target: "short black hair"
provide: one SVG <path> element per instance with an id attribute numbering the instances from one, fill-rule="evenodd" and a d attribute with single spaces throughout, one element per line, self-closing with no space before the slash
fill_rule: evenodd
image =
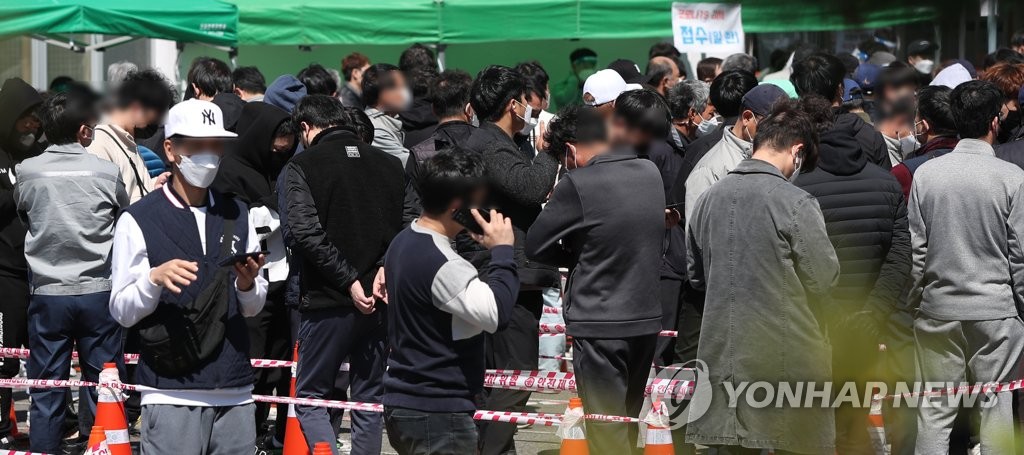
<path id="1" fill-rule="evenodd" d="M 361 85 L 363 102 L 368 107 L 373 107 L 377 105 L 379 98 L 381 92 L 396 87 L 397 81 L 394 75 L 400 71 L 399 67 L 385 63 L 379 63 L 370 66 L 363 74 Z"/>
<path id="2" fill-rule="evenodd" d="M 320 64 L 313 63 L 299 71 L 296 77 L 305 85 L 308 94 L 312 95 L 316 94 L 332 96 L 337 92 L 338 86 L 337 82 L 332 74 Z"/>
<path id="3" fill-rule="evenodd" d="M 463 149 L 456 146 L 442 151 L 425 161 L 420 165 L 416 183 L 420 196 L 421 204 L 424 212 L 431 215 L 440 215 L 445 213 L 455 200 L 468 200 L 478 191 L 485 188 L 487 184 L 485 167 L 480 154 Z"/>
<path id="4" fill-rule="evenodd" d="M 211 97 L 220 93 L 229 93 L 233 91 L 232 73 L 228 65 L 221 60 L 209 57 L 199 57 L 194 60 L 187 74 L 187 80 L 190 90 L 193 83 L 204 94 Z"/>
<path id="5" fill-rule="evenodd" d="M 548 98 L 547 90 L 549 85 L 549 76 L 540 63 L 536 61 L 529 61 L 517 64 L 514 69 L 520 73 L 524 78 L 526 82 L 526 90 L 527 94 L 531 95 L 543 100 Z"/>
<path id="6" fill-rule="evenodd" d="M 93 124 L 100 118 L 96 104 L 97 98 L 91 94 L 83 91 L 72 90 L 67 92 L 59 92 L 49 97 L 43 104 L 39 112 L 45 134 L 50 143 L 60 145 L 78 142 L 78 131 L 82 125 Z"/>
<path id="7" fill-rule="evenodd" d="M 678 60 L 681 54 L 672 42 L 662 41 L 652 45 L 649 50 L 648 58 L 650 59 L 658 56 L 662 56 L 672 58 Z"/>
<path id="8" fill-rule="evenodd" d="M 649 89 L 639 89 L 622 92 L 615 101 L 614 115 L 620 118 L 631 128 L 637 129 L 651 135 L 656 138 L 667 137 L 671 124 L 671 117 L 668 106 L 661 94 Z"/>
<path id="9" fill-rule="evenodd" d="M 346 107 L 345 112 L 348 117 L 347 121 L 360 139 L 364 143 L 368 145 L 372 144 L 374 137 L 374 127 L 369 117 L 364 110 L 354 107 Z"/>
<path id="10" fill-rule="evenodd" d="M 897 88 L 909 86 L 919 87 L 921 80 L 918 71 L 908 64 L 902 61 L 898 61 L 892 63 L 881 70 L 876 85 L 883 94 L 888 88 Z"/>
<path id="11" fill-rule="evenodd" d="M 804 144 L 804 157 L 800 172 L 807 172 L 813 169 L 817 162 L 818 134 L 817 121 L 805 112 L 800 100 L 782 99 L 774 105 L 771 114 L 759 122 L 753 143 L 753 148 L 755 152 L 763 148 L 778 149 L 787 149 L 798 144 Z"/>
<path id="12" fill-rule="evenodd" d="M 526 82 L 524 77 L 518 72 L 506 66 L 492 65 L 480 71 L 472 86 L 470 98 L 472 107 L 479 118 L 484 121 L 494 122 L 500 119 L 504 112 L 504 107 L 513 99 L 517 100 L 524 96 L 526 89 Z"/>
<path id="13" fill-rule="evenodd" d="M 741 70 L 734 70 L 722 73 L 711 82 L 709 97 L 710 101 L 720 115 L 727 117 L 737 117 L 741 112 L 742 99 L 745 94 L 758 85 L 755 75 L 749 72 Z"/>
<path id="14" fill-rule="evenodd" d="M 62 75 L 54 78 L 49 85 L 49 91 L 54 92 L 62 92 L 67 90 L 69 86 L 76 82 L 71 76 Z"/>
<path id="15" fill-rule="evenodd" d="M 943 86 L 929 86 L 923 88 L 918 92 L 917 99 L 917 111 L 920 118 L 928 122 L 930 128 L 937 134 L 956 134 L 956 123 L 950 105 L 950 96 L 952 91 L 949 87 Z"/>
<path id="16" fill-rule="evenodd" d="M 715 77 L 715 73 L 722 64 L 722 59 L 715 57 L 708 57 L 698 61 L 696 69 L 697 79 L 704 80 L 712 79 Z"/>
<path id="17" fill-rule="evenodd" d="M 437 73 L 437 64 L 434 53 L 430 48 L 420 43 L 415 43 L 402 52 L 399 59 L 399 68 L 404 72 L 409 72 L 419 68 L 431 68 Z"/>
<path id="18" fill-rule="evenodd" d="M 860 62 L 858 58 L 849 53 L 844 52 L 836 54 L 836 55 L 840 60 L 843 63 L 846 73 L 845 77 L 852 79 L 853 74 L 859 66 Z"/>
<path id="19" fill-rule="evenodd" d="M 167 111 L 174 102 L 175 94 L 174 90 L 168 81 L 156 70 L 149 69 L 138 71 L 131 71 L 126 77 L 113 91 L 114 105 L 119 108 L 125 108 L 135 103 L 139 103 L 143 108 L 163 112 Z"/>
<path id="20" fill-rule="evenodd" d="M 1010 46 L 1019 47 L 1024 45 L 1024 30 L 1019 30 L 1013 34 L 1009 42 Z"/>
<path id="21" fill-rule="evenodd" d="M 347 124 L 348 117 L 344 107 L 340 101 L 335 97 L 319 94 L 315 95 L 308 95 L 302 98 L 296 106 L 292 114 L 293 121 L 298 125 L 304 122 L 313 127 L 318 128 L 328 128 Z"/>
<path id="22" fill-rule="evenodd" d="M 440 118 L 450 117 L 462 114 L 470 98 L 470 92 L 473 82 L 472 76 L 461 70 L 448 70 L 441 73 L 435 81 L 430 90 L 430 97 L 434 113 Z"/>
<path id="23" fill-rule="evenodd" d="M 820 96 L 830 101 L 836 101 L 837 96 L 842 96 L 838 90 L 841 85 L 846 74 L 846 70 L 841 60 L 833 55 L 824 53 L 815 53 L 803 59 L 798 62 L 794 60 L 790 80 L 794 86 L 797 93 L 800 97 L 812 95 Z"/>
<path id="24" fill-rule="evenodd" d="M 233 84 L 237 88 L 250 93 L 265 93 L 266 89 L 266 81 L 264 76 L 257 67 L 253 66 L 237 67 L 232 73 Z"/>
<path id="25" fill-rule="evenodd" d="M 607 141 L 607 129 L 605 120 L 599 112 L 591 106 L 575 105 L 569 105 L 560 110 L 558 114 L 549 124 L 544 138 L 547 143 L 548 152 L 557 157 L 564 157 L 568 150 L 567 143 L 578 144 L 583 144 L 603 141 Z"/>
<path id="26" fill-rule="evenodd" d="M 975 139 L 983 137 L 988 134 L 992 120 L 1000 114 L 1004 101 L 1003 95 L 999 88 L 990 82 L 978 80 L 972 80 L 959 85 L 950 93 L 950 105 L 957 131 L 961 139 Z"/>
<path id="27" fill-rule="evenodd" d="M 571 52 L 569 56 L 570 64 L 574 64 L 578 61 L 587 58 L 597 59 L 597 53 L 589 48 L 577 48 Z"/>

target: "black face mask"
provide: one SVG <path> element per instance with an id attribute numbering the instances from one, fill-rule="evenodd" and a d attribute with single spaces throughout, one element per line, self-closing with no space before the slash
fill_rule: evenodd
<path id="1" fill-rule="evenodd" d="M 142 128 L 136 128 L 134 136 L 136 140 L 143 140 L 148 139 L 155 135 L 160 126 L 159 124 L 152 124 Z"/>
<path id="2" fill-rule="evenodd" d="M 997 140 L 999 143 L 1003 143 L 1011 141 L 1021 125 L 1022 118 L 1019 110 L 1013 110 L 1008 112 L 1007 116 L 999 122 L 999 132 L 997 136 Z"/>

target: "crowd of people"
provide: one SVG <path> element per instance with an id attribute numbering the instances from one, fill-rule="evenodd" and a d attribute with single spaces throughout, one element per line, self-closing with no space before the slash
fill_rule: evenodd
<path id="1" fill-rule="evenodd" d="M 414 44 L 392 66 L 356 52 L 342 59 L 340 72 L 315 63 L 267 83 L 261 71 L 204 57 L 191 62 L 182 98 L 160 73 L 124 62 L 111 65 L 103 94 L 68 79 L 42 93 L 16 77 L 0 90 L 0 228 L 1 346 L 30 348 L 26 375 L 32 379 L 68 379 L 74 349 L 85 381 L 96 381 L 104 363 L 115 361 L 125 382 L 150 387 L 129 396 L 128 416 L 145 454 L 236 454 L 282 447 L 287 411 L 282 407 L 271 425 L 268 404 L 253 402 L 253 394 L 289 395 L 289 375 L 283 369 L 252 369 L 252 358 L 290 360 L 297 351 L 296 397 L 382 403 L 385 412 L 351 411 L 351 454 L 380 454 L 384 436 L 399 454 L 514 453 L 516 424 L 473 421 L 474 410 L 524 411 L 531 392 L 484 387 L 485 369 L 538 370 L 538 326 L 544 306 L 558 301 L 572 344 L 572 368 L 587 414 L 640 417 L 651 372 L 698 359 L 706 364 L 713 393 L 705 413 L 674 433 L 678 454 L 706 445 L 722 453 L 874 454 L 867 427 L 869 406 L 763 407 L 729 400 L 734 382 L 813 383 L 1001 383 L 1022 378 L 1024 267 L 1022 240 L 1024 181 L 1024 34 L 976 67 L 964 59 L 935 63 L 936 45 L 916 40 L 901 52 L 869 39 L 852 53 L 834 54 L 804 44 L 780 53 L 763 69 L 750 54 L 703 59 L 689 75 L 680 53 L 668 42 L 652 46 L 645 69 L 623 58 L 602 66 L 596 52 L 581 47 L 570 55 L 571 73 L 556 83 L 538 62 L 489 66 L 476 73 L 439 69 L 431 48 Z M 979 447 L 982 453 L 1013 453 L 1014 403 L 1008 392 L 975 409 L 947 405 L 884 409 L 891 454 L 931 454 Z M 52 454 L 79 451 L 84 439 L 65 440 L 69 429 L 66 389 L 32 388 L 30 450 Z M 637 425 L 596 420 L 585 423 L 592 454 L 636 453 Z M 342 412 L 321 406 L 294 406 L 306 443 L 328 442 L 334 454 Z M 14 448 L 11 388 L 0 388 L 0 448 Z M 79 435 L 89 435 L 94 418 L 96 391 L 83 387 L 76 416 Z M 19 359 L 6 358 L 0 377 L 18 376 Z M 124 365 L 125 352 L 141 354 L 137 365 Z"/>

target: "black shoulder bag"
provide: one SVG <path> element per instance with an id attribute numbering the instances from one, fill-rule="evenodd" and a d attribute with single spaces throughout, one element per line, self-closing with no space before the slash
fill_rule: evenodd
<path id="1" fill-rule="evenodd" d="M 141 343 L 143 360 L 154 372 L 167 377 L 179 377 L 195 371 L 197 367 L 218 353 L 225 339 L 229 293 L 231 289 L 230 268 L 218 267 L 213 278 L 209 280 L 206 286 L 194 300 L 182 305 L 158 303 L 156 311 L 141 321 L 138 327 Z M 232 239 L 235 219 L 225 219 L 223 239 Z M 231 241 L 227 240 L 221 246 L 220 257 L 228 257 L 231 253 Z"/>

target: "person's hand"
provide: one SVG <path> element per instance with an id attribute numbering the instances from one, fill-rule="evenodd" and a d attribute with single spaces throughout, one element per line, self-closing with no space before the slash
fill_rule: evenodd
<path id="1" fill-rule="evenodd" d="M 677 208 L 669 208 L 665 210 L 665 228 L 670 229 L 680 223 L 682 217 L 679 212 Z"/>
<path id="2" fill-rule="evenodd" d="M 197 279 L 198 263 L 177 259 L 173 259 L 151 269 L 149 278 L 151 282 L 159 286 L 166 288 L 175 294 L 180 294 L 182 289 L 178 286 L 184 287 L 187 286 Z"/>
<path id="3" fill-rule="evenodd" d="M 371 296 L 367 296 L 364 291 L 360 283 L 357 279 L 349 288 L 350 295 L 353 301 L 354 306 L 363 314 L 370 314 L 374 312 L 375 299 Z"/>
<path id="4" fill-rule="evenodd" d="M 471 233 L 473 239 L 488 249 L 492 249 L 497 246 L 504 245 L 510 246 L 514 244 L 514 237 L 510 218 L 507 218 L 495 210 L 490 210 L 490 221 L 486 221 L 479 213 L 477 209 L 471 209 L 471 213 L 475 220 L 481 227 L 483 231 L 483 235 Z"/>
<path id="5" fill-rule="evenodd" d="M 388 298 L 387 294 L 385 273 L 383 267 L 378 269 L 378 270 L 373 283 L 373 297 L 382 301 L 388 304 Z"/>
<path id="6" fill-rule="evenodd" d="M 537 128 L 534 140 L 535 140 L 534 145 L 536 150 L 543 153 L 547 151 L 547 143 L 545 138 L 547 127 L 547 122 L 538 122 Z"/>
<path id="7" fill-rule="evenodd" d="M 252 258 L 246 258 L 246 262 L 233 264 L 237 275 L 236 282 L 236 287 L 241 291 L 245 292 L 251 290 L 254 285 L 255 280 L 264 264 L 266 259 L 264 255 L 260 254 L 257 261 Z"/>
<path id="8" fill-rule="evenodd" d="M 165 172 L 157 176 L 154 180 L 154 189 L 158 189 L 162 187 L 168 180 L 171 176 L 171 172 Z"/>

